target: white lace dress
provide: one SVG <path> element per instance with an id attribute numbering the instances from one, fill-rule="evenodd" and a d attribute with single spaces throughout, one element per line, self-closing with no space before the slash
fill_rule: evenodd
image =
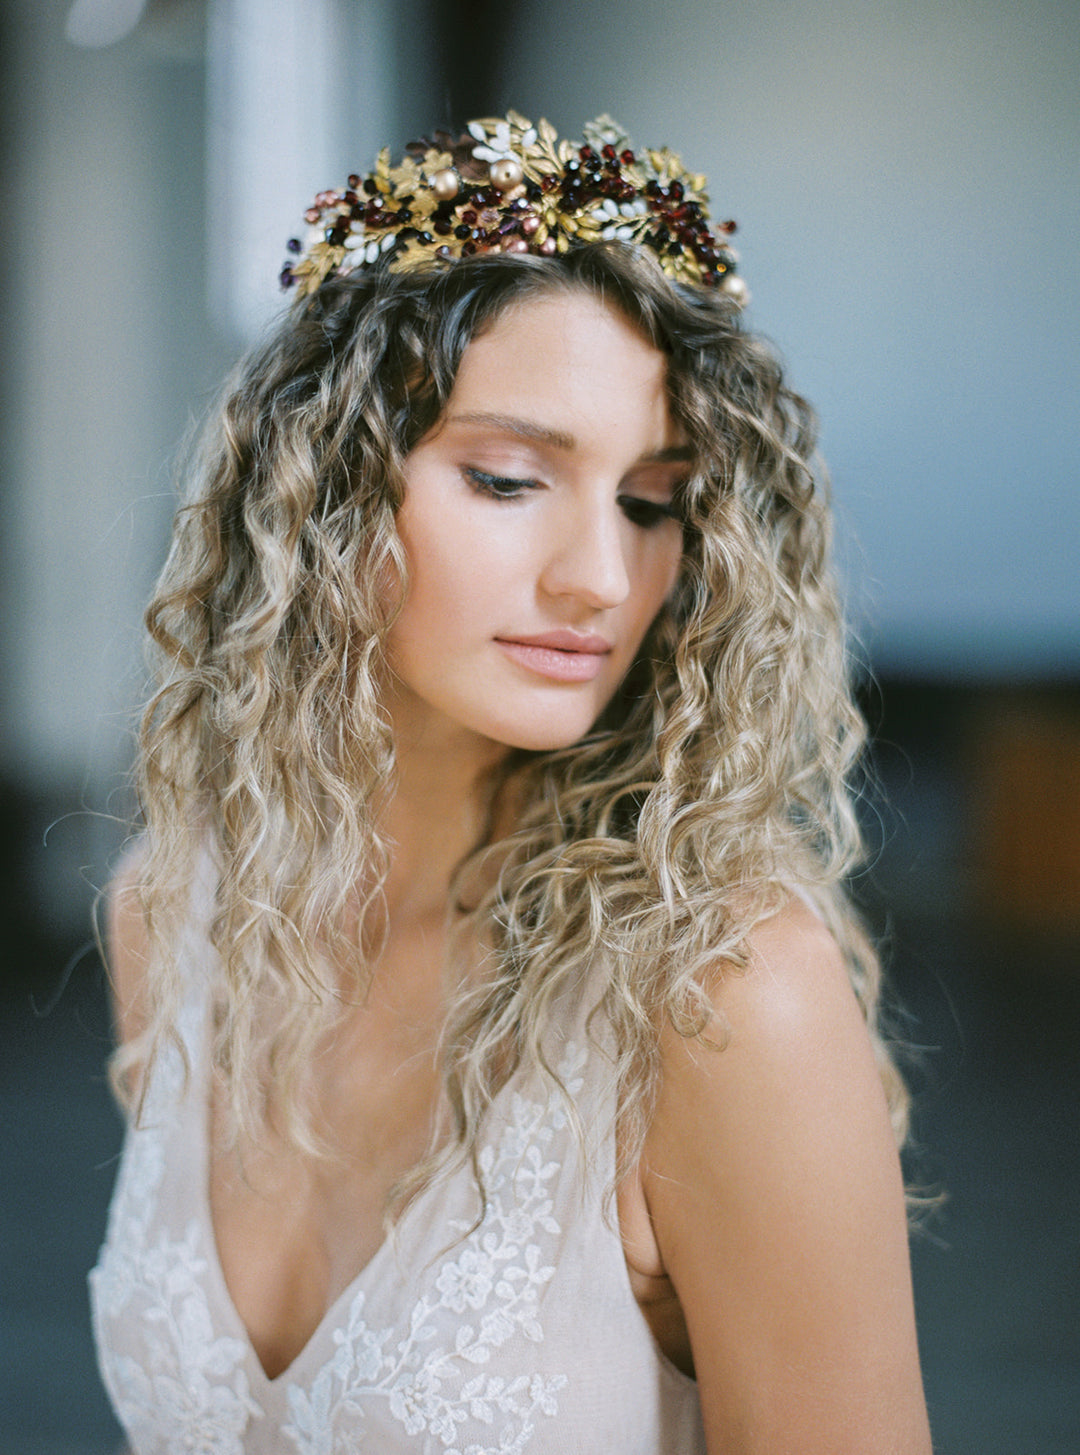
<path id="1" fill-rule="evenodd" d="M 696 1386 L 659 1354 L 632 1294 L 617 1229 L 604 1217 L 603 1190 L 612 1175 L 611 1092 L 606 1063 L 575 1022 L 559 1038 L 557 1061 L 591 1140 L 588 1175 L 560 1099 L 518 1075 L 499 1095 L 486 1127 L 480 1159 L 490 1197 L 483 1221 L 470 1232 L 478 1206 L 469 1169 L 433 1184 L 409 1207 L 393 1243 L 387 1241 L 333 1305 L 294 1362 L 273 1380 L 266 1377 L 230 1298 L 216 1252 L 209 1212 L 204 1012 L 194 1006 L 182 1027 L 194 1070 L 185 1095 L 178 1056 L 162 1062 L 154 1078 L 143 1126 L 129 1129 L 99 1262 L 89 1277 L 95 1334 L 104 1380 L 135 1455 L 334 1455 L 423 1451 L 427 1455 L 691 1455 L 705 1450 Z"/>

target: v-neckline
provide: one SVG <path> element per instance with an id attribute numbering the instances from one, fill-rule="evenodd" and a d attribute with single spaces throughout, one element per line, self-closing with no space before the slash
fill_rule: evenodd
<path id="1" fill-rule="evenodd" d="M 269 1375 L 257 1350 L 249 1330 L 236 1305 L 223 1266 L 212 1211 L 211 1186 L 213 1097 L 208 1065 L 204 1063 L 202 1080 L 206 1093 L 201 1106 L 199 1119 L 198 1194 L 199 1205 L 196 1210 L 199 1225 L 205 1228 L 210 1275 L 216 1283 L 220 1302 L 250 1358 L 248 1362 L 257 1372 L 262 1383 L 273 1388 L 285 1383 L 307 1359 L 312 1348 L 319 1343 L 324 1330 L 337 1324 L 340 1310 L 353 1302 L 364 1285 L 373 1280 L 374 1271 L 391 1252 L 395 1237 L 385 1234 L 371 1255 L 350 1281 L 329 1304 L 304 1343 L 285 1367 L 274 1376 Z M 403 1216 L 407 1216 L 430 1189 L 430 1184 L 422 1190 Z"/>

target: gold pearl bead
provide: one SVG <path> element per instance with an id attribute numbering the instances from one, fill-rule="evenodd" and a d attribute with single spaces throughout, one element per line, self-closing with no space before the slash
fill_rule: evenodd
<path id="1" fill-rule="evenodd" d="M 749 292 L 745 283 L 741 277 L 736 274 L 728 274 L 724 279 L 721 285 L 721 290 L 729 296 L 740 307 L 744 306 L 749 300 Z"/>
<path id="2" fill-rule="evenodd" d="M 504 193 L 522 183 L 524 176 L 522 165 L 516 158 L 509 157 L 499 159 L 491 164 L 490 171 L 491 184 L 499 191 Z"/>
<path id="3" fill-rule="evenodd" d="M 435 173 L 431 178 L 431 185 L 436 197 L 441 201 L 449 201 L 456 197 L 460 188 L 460 179 L 455 169 L 451 168 L 446 168 Z"/>

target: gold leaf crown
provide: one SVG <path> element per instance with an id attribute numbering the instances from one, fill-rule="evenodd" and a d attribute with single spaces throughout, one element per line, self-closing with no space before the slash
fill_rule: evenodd
<path id="1" fill-rule="evenodd" d="M 458 139 L 443 131 L 408 145 L 404 160 L 391 167 L 389 148 L 383 148 L 368 176 L 349 175 L 345 189 L 321 191 L 304 216 L 311 230 L 306 240 L 289 239 L 290 258 L 279 275 L 282 286 L 306 297 L 330 276 L 383 264 L 393 271 L 408 271 L 473 255 L 496 252 L 550 255 L 580 244 L 615 239 L 651 250 L 670 279 L 683 284 L 722 290 L 741 306 L 748 298 L 727 239 L 735 230 L 735 222 L 710 223 L 705 177 L 687 172 L 678 156 L 666 149 L 637 152 L 620 126 L 605 114 L 584 126 L 582 143 L 560 140 L 551 124 L 542 119 L 536 126 L 512 110 L 504 118 L 476 119 Z"/>

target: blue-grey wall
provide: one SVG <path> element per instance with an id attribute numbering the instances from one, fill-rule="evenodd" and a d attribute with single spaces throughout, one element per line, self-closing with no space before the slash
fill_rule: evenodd
<path id="1" fill-rule="evenodd" d="M 506 53 L 507 103 L 574 136 L 586 117 L 609 110 L 641 144 L 669 144 L 709 177 L 717 211 L 739 219 L 742 268 L 753 292 L 751 322 L 780 343 L 794 381 L 822 413 L 824 444 L 848 534 L 843 555 L 855 623 L 878 669 L 928 677 L 1075 676 L 1080 665 L 1080 8 L 1073 0 L 862 0 L 675 0 L 582 5 L 574 0 L 526 0 Z"/>

